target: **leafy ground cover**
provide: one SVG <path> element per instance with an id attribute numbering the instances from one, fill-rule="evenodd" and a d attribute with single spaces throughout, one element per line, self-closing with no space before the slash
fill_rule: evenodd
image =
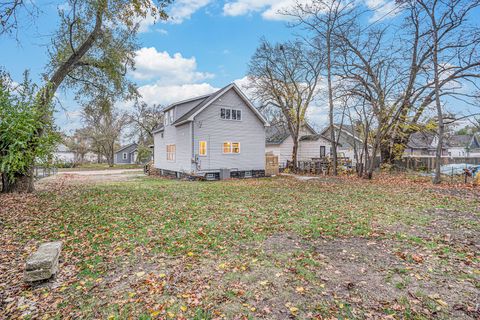
<path id="1" fill-rule="evenodd" d="M 357 319 L 388 318 L 409 319 L 475 319 L 479 318 L 480 264 L 480 204 L 478 190 L 455 186 L 432 188 L 427 182 L 395 177 L 383 177 L 371 182 L 348 178 L 326 178 L 304 181 L 289 177 L 211 182 L 191 182 L 127 175 L 122 179 L 91 183 L 88 177 L 65 175 L 44 180 L 36 195 L 0 195 L 0 318 L 44 318 L 235 319 L 339 318 Z M 22 282 L 23 265 L 26 258 L 42 241 L 62 240 L 64 244 L 59 275 L 50 282 L 28 286 Z"/>

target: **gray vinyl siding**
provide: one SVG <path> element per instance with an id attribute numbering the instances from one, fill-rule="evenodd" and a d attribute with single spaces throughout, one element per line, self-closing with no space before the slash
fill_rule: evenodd
<path id="1" fill-rule="evenodd" d="M 207 141 L 207 156 L 198 156 L 199 161 L 196 170 L 197 172 L 218 170 L 221 168 L 228 168 L 234 170 L 265 170 L 265 128 L 263 123 L 238 95 L 232 88 L 196 116 L 194 122 L 194 154 L 199 155 L 199 141 Z M 227 120 L 220 119 L 220 109 L 226 107 L 241 110 L 242 114 L 242 121 Z M 240 142 L 240 154 L 223 154 L 223 142 Z"/>
<path id="2" fill-rule="evenodd" d="M 174 121 L 182 116 L 194 107 L 200 103 L 201 103 L 202 100 L 195 100 L 193 101 L 181 104 L 175 107 L 174 116 Z"/>
<path id="3" fill-rule="evenodd" d="M 117 164 L 133 164 L 134 162 L 134 151 L 135 151 L 137 147 L 136 145 L 132 145 L 128 147 L 115 153 L 114 158 L 114 163 Z M 126 159 L 123 159 L 123 154 L 126 153 Z"/>
<path id="4" fill-rule="evenodd" d="M 163 137 L 161 132 L 154 135 L 154 164 L 156 168 L 174 171 L 190 173 L 192 168 L 191 161 L 192 156 L 191 149 L 192 151 L 191 138 L 191 123 L 187 123 L 176 127 L 172 125 L 167 125 L 164 130 Z M 175 159 L 174 161 L 167 160 L 167 147 L 165 147 L 170 144 L 175 144 L 176 148 Z"/>

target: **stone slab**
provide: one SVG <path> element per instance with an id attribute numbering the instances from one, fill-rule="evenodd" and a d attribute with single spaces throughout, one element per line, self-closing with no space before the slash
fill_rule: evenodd
<path id="1" fill-rule="evenodd" d="M 36 252 L 30 255 L 26 262 L 25 269 L 25 281 L 30 282 L 49 279 L 51 277 L 58 271 L 58 263 L 61 250 L 62 246 L 62 242 L 51 242 L 40 245 Z"/>

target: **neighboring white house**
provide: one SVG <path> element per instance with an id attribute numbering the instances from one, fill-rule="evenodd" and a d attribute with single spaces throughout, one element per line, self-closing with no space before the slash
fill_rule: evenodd
<path id="1" fill-rule="evenodd" d="M 163 174 L 179 176 L 183 174 L 205 176 L 211 179 L 227 176 L 236 177 L 263 176 L 265 171 L 265 128 L 269 125 L 265 119 L 235 84 L 231 84 L 214 93 L 178 102 L 167 107 L 164 111 L 164 125 L 154 129 L 154 167 L 161 170 Z"/>
<path id="2" fill-rule="evenodd" d="M 299 148 L 298 146 L 297 159 L 299 161 L 308 161 L 313 159 L 311 158 L 322 158 L 329 155 L 331 143 L 329 138 L 316 132 L 310 125 L 306 124 L 300 128 Z M 266 146 L 266 151 L 278 156 L 278 160 L 280 167 L 285 167 L 288 161 L 292 160 L 293 147 L 294 141 L 287 129 L 282 125 L 278 125 L 276 126 L 272 126 L 267 129 Z"/>
<path id="3" fill-rule="evenodd" d="M 54 161 L 58 163 L 58 162 L 63 163 L 74 163 L 76 160 L 76 154 L 63 144 L 58 144 L 53 154 Z"/>
<path id="4" fill-rule="evenodd" d="M 459 135 L 455 134 L 451 135 L 446 134 L 442 149 L 442 156 L 445 157 L 459 158 L 480 157 L 480 140 L 475 134 L 465 135 Z M 404 155 L 412 157 L 419 156 L 435 156 L 438 140 L 436 133 L 428 132 L 415 132 L 410 137 Z"/>
<path id="5" fill-rule="evenodd" d="M 354 126 L 346 124 L 334 124 L 333 127 L 335 132 L 335 136 L 338 142 L 337 151 L 337 156 L 340 157 L 347 158 L 352 161 L 352 163 L 354 166 L 356 162 L 355 149 L 359 158 L 364 154 L 363 149 L 364 145 L 362 140 L 358 131 L 354 129 Z M 329 126 L 320 131 L 323 136 L 330 137 L 330 128 Z M 371 154 L 372 150 L 371 145 L 368 149 Z"/>
<path id="6" fill-rule="evenodd" d="M 476 135 L 473 134 L 469 135 L 453 135 L 447 138 L 447 151 L 449 156 L 452 157 L 466 158 L 467 157 L 480 157 L 480 143 L 479 139 Z"/>

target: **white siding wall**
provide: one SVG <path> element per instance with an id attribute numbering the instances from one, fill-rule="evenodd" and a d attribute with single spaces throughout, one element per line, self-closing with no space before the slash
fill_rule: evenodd
<path id="1" fill-rule="evenodd" d="M 268 152 L 272 152 L 273 154 L 278 156 L 279 165 L 282 167 L 285 167 L 287 162 L 292 160 L 293 140 L 291 136 L 288 136 L 281 144 L 273 145 L 267 145 L 265 151 Z M 302 127 L 300 130 L 300 136 L 315 134 L 307 127 Z"/>
<path id="2" fill-rule="evenodd" d="M 447 154 L 452 157 L 465 157 L 467 156 L 467 152 L 464 147 L 450 147 L 449 149 L 448 147 L 448 152 Z"/>
<path id="3" fill-rule="evenodd" d="M 217 170 L 221 168 L 225 168 L 243 170 L 265 170 L 265 128 L 263 123 L 236 93 L 232 88 L 211 105 L 196 116 L 194 123 L 194 152 L 197 156 L 199 152 L 199 141 L 207 141 L 207 156 L 203 156 L 199 157 L 198 171 L 202 171 Z M 238 109 L 242 111 L 242 121 L 226 120 L 220 119 L 220 109 L 223 107 Z M 223 142 L 240 142 L 240 154 L 223 154 Z"/>
<path id="4" fill-rule="evenodd" d="M 54 152 L 53 156 L 56 161 L 63 162 L 73 163 L 75 160 L 75 153 L 70 151 L 57 151 L 55 152 Z"/>
<path id="5" fill-rule="evenodd" d="M 325 154 L 327 157 L 330 153 L 330 142 L 324 139 L 320 138 L 318 140 L 312 141 L 300 141 L 299 148 L 298 156 L 297 156 L 299 161 L 308 161 L 312 159 L 313 158 L 319 158 L 320 156 L 320 146 L 325 146 L 326 152 L 325 150 Z"/>
<path id="6" fill-rule="evenodd" d="M 185 103 L 179 105 L 174 108 L 174 112 L 175 120 L 181 117 L 195 106 L 202 102 L 198 100 L 194 100 L 196 101 L 193 101 Z"/>
<path id="7" fill-rule="evenodd" d="M 324 139 L 320 138 L 315 141 L 299 141 L 299 150 L 297 156 L 299 161 L 307 161 L 316 158 L 320 157 L 320 146 L 325 146 L 326 148 L 325 154 L 328 156 L 330 153 L 330 142 Z M 286 166 L 287 161 L 292 161 L 293 140 L 290 136 L 285 139 L 283 143 L 279 145 L 266 145 L 266 152 L 272 152 L 279 157 L 279 165 L 282 167 Z"/>
<path id="8" fill-rule="evenodd" d="M 192 156 L 191 152 L 192 148 L 191 141 L 191 122 L 177 127 L 170 125 L 166 126 L 163 133 L 163 139 L 160 132 L 154 135 L 154 162 L 155 168 L 171 170 L 172 171 L 187 172 L 191 172 L 191 160 Z M 171 161 L 167 160 L 166 147 L 169 144 L 175 144 L 176 148 L 175 160 Z"/>
<path id="9" fill-rule="evenodd" d="M 293 145 L 293 140 L 290 135 L 281 144 L 277 145 L 267 145 L 266 148 L 266 152 L 273 152 L 274 155 L 278 156 L 279 165 L 282 167 L 286 166 L 287 161 L 291 161 L 292 157 Z"/>

